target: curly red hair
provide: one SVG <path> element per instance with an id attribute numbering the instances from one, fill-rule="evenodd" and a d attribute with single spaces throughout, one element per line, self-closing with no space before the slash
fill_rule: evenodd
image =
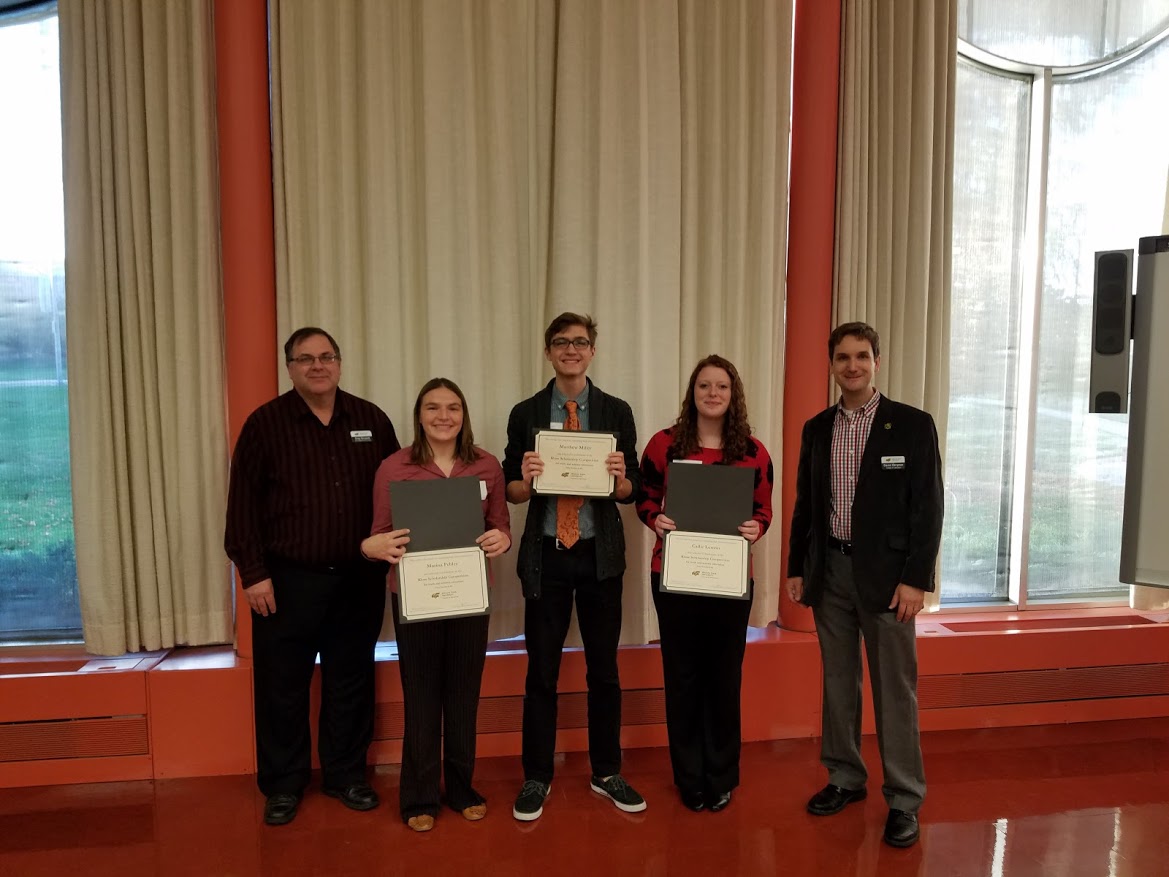
<path id="1" fill-rule="evenodd" d="M 716 367 L 726 371 L 731 383 L 731 399 L 723 421 L 722 439 L 723 461 L 727 463 L 737 462 L 745 458 L 750 443 L 751 429 L 748 419 L 743 383 L 735 366 L 728 360 L 716 354 L 712 354 L 699 361 L 690 377 L 679 415 L 673 427 L 671 445 L 667 455 L 669 459 L 685 458 L 697 452 L 700 447 L 698 433 L 698 413 L 695 401 L 695 389 L 698 376 L 705 367 Z"/>

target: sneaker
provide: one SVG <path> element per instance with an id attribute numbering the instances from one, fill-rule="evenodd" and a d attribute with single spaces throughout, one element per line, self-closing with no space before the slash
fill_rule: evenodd
<path id="1" fill-rule="evenodd" d="M 640 812 L 646 810 L 646 803 L 642 796 L 619 775 L 615 775 L 607 779 L 602 779 L 593 775 L 591 782 L 591 790 L 612 800 L 616 807 L 625 812 Z"/>
<path id="2" fill-rule="evenodd" d="M 513 807 L 513 815 L 515 819 L 522 821 L 533 821 L 541 817 L 544 802 L 550 791 L 550 784 L 532 780 L 526 780 L 523 785 Z"/>

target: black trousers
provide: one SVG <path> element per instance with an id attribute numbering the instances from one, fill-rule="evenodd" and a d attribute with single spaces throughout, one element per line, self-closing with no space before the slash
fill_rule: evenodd
<path id="1" fill-rule="evenodd" d="M 737 788 L 740 779 L 741 721 L 740 696 L 746 633 L 752 601 L 661 592 L 659 573 L 651 574 L 651 587 L 659 623 L 669 747 L 675 785 L 685 794 L 719 795 Z"/>
<path id="2" fill-rule="evenodd" d="M 522 761 L 525 779 L 551 783 L 554 771 L 555 738 L 557 727 L 557 687 L 563 647 L 575 602 L 586 661 L 588 736 L 592 774 L 605 777 L 620 773 L 621 692 L 617 661 L 621 626 L 622 577 L 597 580 L 594 541 L 583 541 L 566 550 L 557 550 L 554 539 L 544 538 L 540 598 L 525 601 L 525 635 L 528 660 L 523 714 Z"/>
<path id="3" fill-rule="evenodd" d="M 457 812 L 486 801 L 472 786 L 475 759 L 477 711 L 488 637 L 488 615 L 401 624 L 398 595 L 391 595 L 404 699 L 405 725 L 399 797 L 403 822 L 416 815 L 437 815 L 440 801 L 440 778 L 445 780 L 446 803 Z"/>
<path id="4" fill-rule="evenodd" d="M 254 702 L 259 789 L 268 796 L 278 793 L 300 794 L 309 783 L 311 771 L 310 686 L 317 654 L 321 660 L 321 703 L 318 731 L 318 750 L 325 788 L 341 788 L 366 779 L 366 759 L 373 732 L 374 700 L 374 649 L 385 610 L 385 583 L 383 570 L 371 564 L 348 572 L 325 573 L 287 567 L 272 572 L 277 611 L 265 617 L 252 612 L 253 637 Z"/>

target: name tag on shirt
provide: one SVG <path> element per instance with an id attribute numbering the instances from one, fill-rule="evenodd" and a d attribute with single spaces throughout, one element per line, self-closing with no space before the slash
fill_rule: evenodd
<path id="1" fill-rule="evenodd" d="M 564 423 L 550 423 L 549 428 L 553 430 L 564 430 Z"/>
<path id="2" fill-rule="evenodd" d="M 372 442 L 373 438 L 372 430 L 353 430 L 350 432 L 351 440 L 356 443 L 359 442 Z"/>
<path id="3" fill-rule="evenodd" d="M 881 464 L 883 469 L 890 470 L 900 470 L 905 468 L 905 459 L 904 455 L 881 456 Z"/>
<path id="4" fill-rule="evenodd" d="M 487 481 L 480 479 L 480 493 L 481 501 L 487 500 L 488 495 L 488 490 Z"/>

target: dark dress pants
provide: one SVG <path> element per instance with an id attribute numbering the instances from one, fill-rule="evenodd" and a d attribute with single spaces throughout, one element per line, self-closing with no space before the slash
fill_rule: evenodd
<path id="1" fill-rule="evenodd" d="M 266 797 L 278 793 L 300 794 L 309 783 L 311 771 L 310 686 L 318 652 L 321 665 L 321 704 L 318 729 L 318 751 L 325 788 L 341 788 L 366 779 L 366 759 L 373 732 L 374 698 L 374 650 L 385 609 L 385 581 L 382 569 L 370 563 L 345 572 L 329 573 L 292 568 L 274 569 L 272 575 L 277 611 L 265 617 L 253 612 L 253 663 L 258 785 Z"/>
<path id="2" fill-rule="evenodd" d="M 664 683 L 668 741 L 675 784 L 683 794 L 717 796 L 738 787 L 741 743 L 741 716 L 740 697 L 745 641 L 752 601 L 663 592 L 660 588 L 660 573 L 651 574 L 651 587 L 659 624 Z"/>
<path id="3" fill-rule="evenodd" d="M 924 798 L 926 788 L 918 727 L 916 625 L 897 621 L 895 612 L 870 612 L 861 601 L 852 574 L 852 558 L 831 550 L 826 552 L 824 594 L 814 612 L 823 665 L 822 747 L 821 760 L 829 774 L 829 783 L 848 789 L 863 788 L 868 774 L 861 756 L 862 668 L 860 645 L 863 637 L 873 695 L 878 742 L 884 773 L 883 793 L 888 807 L 916 813 Z"/>
<path id="4" fill-rule="evenodd" d="M 401 624 L 398 596 L 393 594 L 391 602 L 395 626 L 404 699 L 405 725 L 399 795 L 401 816 L 404 822 L 417 815 L 437 815 L 440 801 L 440 779 L 445 781 L 446 803 L 457 812 L 486 801 L 472 786 L 476 746 L 477 712 L 488 637 L 488 615 Z"/>
<path id="5" fill-rule="evenodd" d="M 540 598 L 525 600 L 525 636 L 528 659 L 523 715 L 522 758 L 525 779 L 551 783 L 554 771 L 555 738 L 557 727 L 557 687 L 563 647 L 569 627 L 574 600 L 586 661 L 588 736 L 592 773 L 605 778 L 620 772 L 621 692 L 617 661 L 622 609 L 622 577 L 597 580 L 594 540 L 583 540 L 567 550 L 557 550 L 554 538 L 544 538 Z"/>

